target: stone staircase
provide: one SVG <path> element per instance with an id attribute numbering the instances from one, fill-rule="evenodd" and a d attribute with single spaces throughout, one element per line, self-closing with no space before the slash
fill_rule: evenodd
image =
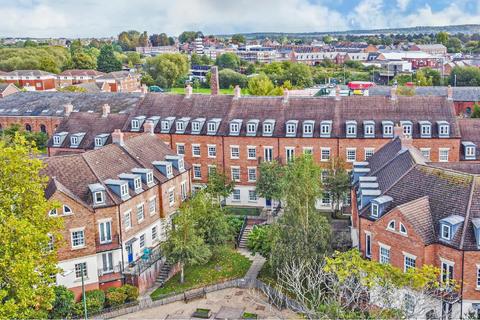
<path id="1" fill-rule="evenodd" d="M 250 233 L 254 226 L 254 224 L 247 224 L 244 229 L 244 230 L 240 239 L 239 248 L 247 248 L 247 241 L 249 233 Z"/>
<path id="2" fill-rule="evenodd" d="M 163 287 L 167 279 L 171 269 L 171 264 L 167 262 L 165 262 L 162 267 L 158 276 L 157 277 L 155 282 L 160 286 L 158 287 Z"/>

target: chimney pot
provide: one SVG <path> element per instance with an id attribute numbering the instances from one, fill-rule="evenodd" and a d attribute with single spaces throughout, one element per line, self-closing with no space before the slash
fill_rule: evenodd
<path id="1" fill-rule="evenodd" d="M 448 84 L 447 93 L 447 100 L 451 100 L 449 101 L 453 100 L 453 89 L 450 84 L 449 86 Z"/>
<path id="2" fill-rule="evenodd" d="M 186 98 L 190 98 L 192 96 L 193 90 L 190 84 L 188 84 L 185 88 L 185 94 Z"/>
<path id="3" fill-rule="evenodd" d="M 73 105 L 69 103 L 69 104 L 64 105 L 64 114 L 67 118 L 73 111 Z"/>
<path id="4" fill-rule="evenodd" d="M 234 89 L 234 98 L 238 98 L 237 99 L 241 97 L 241 89 L 239 85 L 236 85 Z"/>
<path id="5" fill-rule="evenodd" d="M 399 137 L 401 138 L 404 137 L 403 127 L 399 124 L 397 124 L 396 126 L 395 124 L 394 131 L 394 138 Z"/>
<path id="6" fill-rule="evenodd" d="M 149 134 L 150 135 L 154 135 L 154 122 L 150 120 L 146 120 L 144 124 L 144 132 Z"/>
<path id="7" fill-rule="evenodd" d="M 289 91 L 286 87 L 283 91 L 283 102 L 286 103 L 288 102 L 289 96 Z"/>
<path id="8" fill-rule="evenodd" d="M 110 106 L 108 104 L 104 104 L 102 107 L 102 117 L 107 117 L 110 112 Z"/>
<path id="9" fill-rule="evenodd" d="M 219 93 L 219 86 L 218 67 L 216 66 L 212 66 L 211 69 L 210 88 L 211 86 L 211 95 L 218 95 Z"/>
<path id="10" fill-rule="evenodd" d="M 124 136 L 123 131 L 122 133 L 120 129 L 115 129 L 113 133 L 112 134 L 112 143 L 116 144 L 120 146 L 124 146 Z"/>

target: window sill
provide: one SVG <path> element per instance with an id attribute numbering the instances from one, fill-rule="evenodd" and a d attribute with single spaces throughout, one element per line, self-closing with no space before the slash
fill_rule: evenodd
<path id="1" fill-rule="evenodd" d="M 75 278 L 74 282 L 77 283 L 82 281 L 82 280 L 81 276 L 80 278 Z M 89 279 L 88 277 L 84 277 L 83 280 L 85 282 L 89 280 Z"/>
<path id="2" fill-rule="evenodd" d="M 80 246 L 74 247 L 72 245 L 71 250 L 80 250 L 86 248 L 86 245 L 82 245 L 84 246 Z"/>
<path id="3" fill-rule="evenodd" d="M 193 177 L 193 180 L 200 180 L 203 178 L 199 177 Z"/>
<path id="4" fill-rule="evenodd" d="M 108 240 L 110 241 L 102 241 L 104 242 L 100 241 L 100 245 L 111 244 L 112 242 L 112 240 Z"/>

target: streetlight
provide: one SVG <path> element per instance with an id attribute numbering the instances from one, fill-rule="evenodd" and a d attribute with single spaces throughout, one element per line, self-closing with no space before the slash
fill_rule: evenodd
<path id="1" fill-rule="evenodd" d="M 85 291 L 84 278 L 84 265 L 82 262 L 81 267 L 81 278 L 82 294 L 82 298 L 84 310 L 84 316 L 85 320 L 87 320 L 87 308 Z M 74 272 L 76 270 L 70 269 L 72 270 L 67 270 L 62 273 L 61 274 L 62 277 L 66 277 Z"/>

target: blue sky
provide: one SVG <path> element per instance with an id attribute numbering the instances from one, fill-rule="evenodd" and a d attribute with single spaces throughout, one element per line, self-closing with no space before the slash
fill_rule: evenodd
<path id="1" fill-rule="evenodd" d="M 114 36 L 123 30 L 134 29 L 151 33 L 165 32 L 172 35 L 177 35 L 184 30 L 201 30 L 207 34 L 265 31 L 290 32 L 335 31 L 353 29 L 368 29 L 394 27 L 407 27 L 423 25 L 443 25 L 480 23 L 480 0 L 288 0 L 54 0 L 0 0 L 0 36 L 69 37 Z"/>

